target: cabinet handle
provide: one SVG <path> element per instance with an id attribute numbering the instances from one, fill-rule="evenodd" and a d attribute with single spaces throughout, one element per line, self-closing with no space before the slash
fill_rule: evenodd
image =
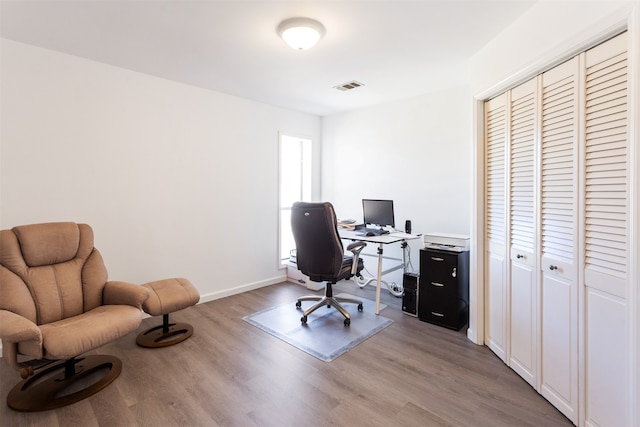
<path id="1" fill-rule="evenodd" d="M 558 270 L 558 267 L 554 265 L 550 265 L 549 268 L 551 271 Z"/>
<path id="2" fill-rule="evenodd" d="M 444 259 L 439 257 L 431 257 L 432 260 L 435 261 L 441 262 L 445 260 Z"/>
<path id="3" fill-rule="evenodd" d="M 519 259 L 525 258 L 525 256 L 520 254 L 517 254 L 516 258 Z"/>
<path id="4" fill-rule="evenodd" d="M 432 285 L 438 287 L 444 287 L 445 285 L 441 283 L 435 282 L 431 282 Z"/>
<path id="5" fill-rule="evenodd" d="M 457 269 L 455 266 L 452 271 L 452 277 L 455 278 L 457 277 Z"/>
<path id="6" fill-rule="evenodd" d="M 444 314 L 435 312 L 432 311 L 431 314 L 437 317 L 444 317 Z"/>

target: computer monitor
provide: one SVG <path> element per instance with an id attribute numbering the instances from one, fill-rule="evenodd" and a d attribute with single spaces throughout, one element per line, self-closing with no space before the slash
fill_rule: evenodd
<path id="1" fill-rule="evenodd" d="M 363 207 L 363 221 L 365 225 L 369 224 L 384 227 L 386 226 L 395 227 L 393 201 L 391 200 L 386 200 L 362 199 Z"/>

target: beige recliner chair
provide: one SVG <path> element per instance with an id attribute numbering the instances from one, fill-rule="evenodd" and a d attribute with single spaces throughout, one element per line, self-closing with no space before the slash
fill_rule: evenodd
<path id="1" fill-rule="evenodd" d="M 141 306 L 150 294 L 145 287 L 119 281 L 108 281 L 107 272 L 100 254 L 94 247 L 93 232 L 89 225 L 65 222 L 28 225 L 0 231 L 0 334 L 4 361 L 21 372 L 22 380 L 7 395 L 7 406 L 19 411 L 35 411 L 53 409 L 76 402 L 98 392 L 115 380 L 123 367 L 118 358 L 104 355 L 81 355 L 136 330 L 141 322 L 142 315 Z M 63 391 L 73 384 L 74 392 Z M 97 372 L 106 374 L 96 381 Z M 91 380 L 79 380 L 91 374 Z"/>

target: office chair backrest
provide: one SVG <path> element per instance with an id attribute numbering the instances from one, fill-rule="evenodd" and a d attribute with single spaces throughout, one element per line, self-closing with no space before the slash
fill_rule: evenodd
<path id="1" fill-rule="evenodd" d="M 328 202 L 317 203 L 297 202 L 292 206 L 291 224 L 297 251 L 297 267 L 314 282 L 333 281 L 339 273 L 343 264 L 344 250 L 337 229 L 336 216 L 332 204 Z"/>

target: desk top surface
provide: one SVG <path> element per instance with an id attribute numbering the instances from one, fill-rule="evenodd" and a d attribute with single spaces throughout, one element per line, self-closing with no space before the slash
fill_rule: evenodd
<path id="1" fill-rule="evenodd" d="M 409 240 L 418 239 L 421 235 L 415 235 L 409 234 L 402 232 L 394 232 L 378 236 L 366 236 L 361 234 L 361 232 L 352 230 L 344 229 L 338 229 L 341 238 L 359 241 L 387 244 L 394 243 L 405 240 Z"/>

